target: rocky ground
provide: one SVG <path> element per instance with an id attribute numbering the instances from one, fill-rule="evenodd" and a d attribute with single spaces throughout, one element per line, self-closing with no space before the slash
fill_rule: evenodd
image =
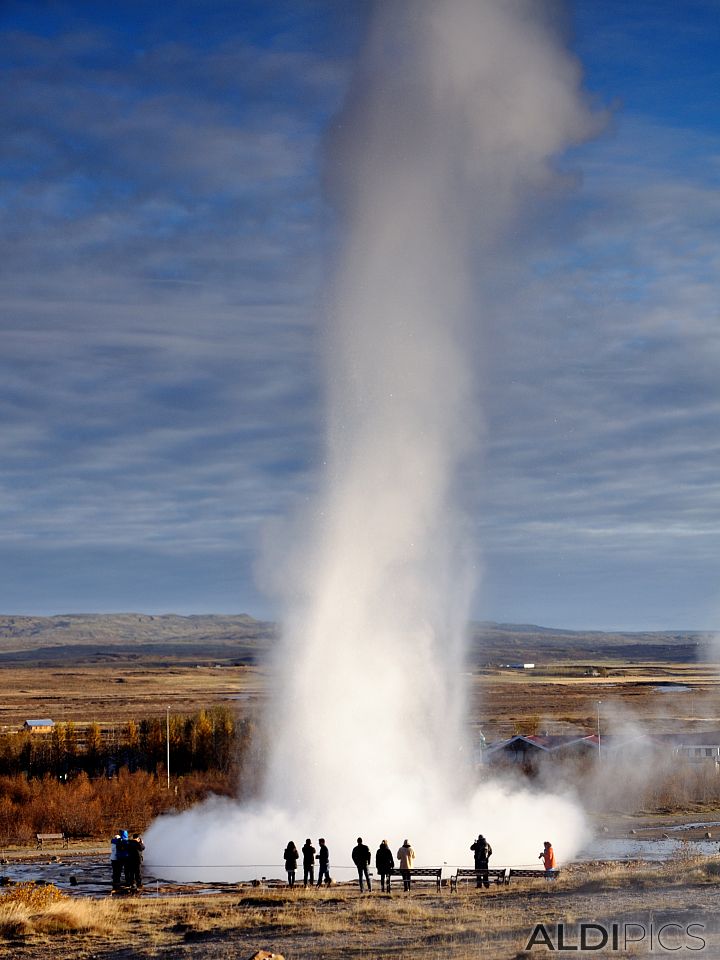
<path id="1" fill-rule="evenodd" d="M 713 960 L 720 958 L 720 927 L 716 919 L 720 865 L 715 858 L 682 857 L 666 863 L 578 864 L 565 869 L 557 883 L 534 879 L 478 892 L 471 885 L 455 893 L 417 888 L 409 896 L 402 893 L 362 895 L 351 885 L 309 891 L 232 885 L 217 893 L 196 887 L 148 886 L 141 897 L 107 897 L 83 881 L 72 892 L 71 906 L 82 901 L 98 914 L 95 922 L 84 917 L 85 929 L 78 930 L 71 911 L 55 926 L 38 915 L 21 930 L 2 927 L 2 897 L 0 911 L 0 955 L 36 960 L 52 955 L 59 960 L 152 960 L 245 958 L 262 949 L 283 954 L 286 960 L 332 960 L 394 958 L 465 960 L 478 957 L 507 958 L 554 955 L 561 948 L 581 957 L 659 956 L 695 954 Z M 85 865 L 77 854 L 61 865 L 101 884 L 106 881 L 105 864 L 95 855 L 87 855 Z M 25 865 L 48 866 L 47 862 L 32 860 Z M 589 950 L 579 950 L 584 935 Z M 606 948 L 594 949 L 607 936 Z"/>

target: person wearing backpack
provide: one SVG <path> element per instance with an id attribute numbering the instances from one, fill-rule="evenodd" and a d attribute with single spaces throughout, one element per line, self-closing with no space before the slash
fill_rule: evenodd
<path id="1" fill-rule="evenodd" d="M 479 889 L 483 884 L 485 888 L 489 888 L 488 867 L 489 858 L 492 854 L 492 847 L 481 833 L 475 842 L 471 845 L 470 849 L 474 852 L 474 859 L 476 874 L 476 885 Z"/>

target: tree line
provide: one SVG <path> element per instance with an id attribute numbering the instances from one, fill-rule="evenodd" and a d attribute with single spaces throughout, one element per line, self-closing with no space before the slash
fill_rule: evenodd
<path id="1" fill-rule="evenodd" d="M 66 781 L 82 773 L 91 778 L 116 776 L 122 769 L 130 772 L 143 771 L 156 774 L 167 765 L 167 717 L 152 717 L 137 721 L 132 718 L 120 727 L 102 727 L 95 721 L 81 728 L 71 721 L 55 724 L 51 732 L 42 734 L 26 731 L 0 734 L 0 776 L 24 775 L 28 779 L 51 777 Z M 173 776 L 178 777 L 197 772 L 217 771 L 227 775 L 247 752 L 253 733 L 252 721 L 245 719 L 237 720 L 227 707 L 218 706 L 207 710 L 203 709 L 191 715 L 171 715 L 169 721 L 170 768 Z"/>

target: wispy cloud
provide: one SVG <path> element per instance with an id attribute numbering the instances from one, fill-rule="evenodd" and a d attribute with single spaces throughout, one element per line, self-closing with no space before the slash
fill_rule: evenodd
<path id="1" fill-rule="evenodd" d="M 345 90 L 349 41 L 363 6 L 349 3 L 338 20 L 334 4 L 248 4 L 241 30 L 235 5 L 210 4 L 196 36 L 183 18 L 187 4 L 130 30 L 82 4 L 69 5 L 65 23 L 40 4 L 34 19 L 16 3 L 9 6 L 0 87 L 0 409 L 0 542 L 7 568 L 0 609 L 35 609 L 50 596 L 74 606 L 154 605 L 152 591 L 139 588 L 140 574 L 156 571 L 156 603 L 170 609 L 195 579 L 198 607 L 234 608 L 233 595 L 260 602 L 247 586 L 263 525 L 312 491 L 321 454 L 323 419 L 318 361 L 329 228 L 319 172 L 323 130 Z M 487 571 L 477 615 L 586 625 L 712 625 L 717 615 L 717 533 L 720 522 L 718 417 L 719 413 L 720 134 L 708 111 L 716 96 L 701 29 L 706 3 L 693 3 L 689 16 L 614 1 L 608 5 L 578 3 L 578 51 L 589 59 L 589 82 L 616 110 L 605 134 L 558 163 L 560 175 L 519 219 L 504 256 L 491 261 L 479 250 L 477 268 L 478 337 L 473 350 L 479 379 L 478 408 L 468 411 L 468 429 L 483 421 L 483 460 L 467 464 L 464 481 Z M 225 564 L 231 571 L 222 588 L 213 586 Z"/>

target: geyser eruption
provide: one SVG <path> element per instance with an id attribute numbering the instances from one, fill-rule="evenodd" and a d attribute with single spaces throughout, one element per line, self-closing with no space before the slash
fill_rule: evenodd
<path id="1" fill-rule="evenodd" d="M 408 836 L 422 863 L 468 863 L 470 841 L 481 830 L 491 839 L 498 863 L 529 862 L 550 835 L 561 858 L 574 852 L 583 831 L 582 817 L 569 801 L 474 784 L 464 731 L 463 638 L 473 580 L 472 554 L 461 505 L 459 470 L 475 444 L 471 350 L 473 316 L 482 310 L 473 261 L 498 257 L 506 231 L 517 228 L 523 199 L 548 179 L 548 160 L 565 146 L 589 135 L 592 122 L 579 93 L 579 70 L 561 45 L 539 0 L 384 0 L 378 5 L 347 105 L 328 144 L 328 187 L 338 209 L 342 236 L 327 333 L 328 419 L 326 474 L 311 537 L 296 554 L 269 718 L 270 754 L 263 798 L 253 807 L 217 803 L 152 826 L 147 845 L 154 863 L 278 864 L 286 840 L 326 836 L 335 866 L 346 863 L 358 833 L 373 845 L 386 836 L 396 848 Z M 174 837 L 183 829 L 183 854 L 174 854 Z"/>

